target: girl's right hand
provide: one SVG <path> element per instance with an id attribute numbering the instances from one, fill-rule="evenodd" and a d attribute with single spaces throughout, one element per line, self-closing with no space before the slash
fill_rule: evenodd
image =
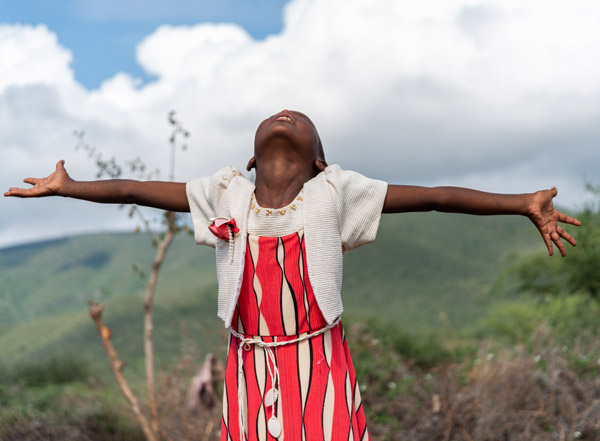
<path id="1" fill-rule="evenodd" d="M 557 194 L 558 190 L 554 186 L 549 190 L 542 190 L 532 194 L 528 206 L 527 215 L 535 225 L 539 231 L 548 249 L 549 255 L 553 256 L 553 242 L 557 247 L 564 258 L 566 254 L 566 249 L 562 241 L 563 239 L 571 245 L 576 247 L 576 240 L 565 230 L 557 223 L 560 222 L 580 226 L 581 222 L 577 219 L 556 210 L 553 205 L 553 199 Z"/>
<path id="2" fill-rule="evenodd" d="M 22 181 L 33 185 L 33 187 L 25 189 L 21 188 L 11 187 L 8 191 L 4 193 L 4 196 L 24 197 L 40 197 L 56 195 L 60 195 L 64 184 L 71 179 L 64 167 L 64 160 L 59 160 L 56 165 L 56 170 L 48 176 L 44 178 L 27 178 Z"/>

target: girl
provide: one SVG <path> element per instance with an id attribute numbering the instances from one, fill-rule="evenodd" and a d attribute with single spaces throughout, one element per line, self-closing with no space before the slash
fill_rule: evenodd
<path id="1" fill-rule="evenodd" d="M 46 178 L 28 178 L 23 181 L 34 186 L 27 189 L 11 188 L 4 196 L 33 197 L 57 195 L 104 203 L 132 203 L 180 212 L 191 212 L 196 243 L 216 247 L 218 294 L 218 314 L 230 331 L 223 406 L 222 440 L 264 440 L 369 439 L 358 386 L 340 319 L 342 311 L 341 290 L 343 253 L 375 239 L 381 213 L 395 213 L 432 210 L 480 215 L 517 214 L 527 216 L 540 232 L 551 256 L 555 244 L 563 257 L 566 252 L 562 239 L 575 246 L 575 239 L 559 226 L 558 221 L 580 226 L 579 221 L 555 210 L 552 201 L 557 192 L 556 188 L 529 194 L 504 195 L 452 187 L 430 188 L 411 186 L 390 185 L 326 163 L 320 138 L 312 121 L 300 112 L 284 110 L 262 121 L 256 132 L 253 156 L 246 169 L 257 169 L 254 185 L 232 167 L 227 167 L 208 177 L 184 183 L 113 180 L 82 182 L 71 179 L 64 168 L 64 161 L 59 161 L 54 172 Z"/>

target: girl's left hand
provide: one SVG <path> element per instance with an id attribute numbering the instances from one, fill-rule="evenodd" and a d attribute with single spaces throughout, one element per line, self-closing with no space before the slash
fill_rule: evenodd
<path id="1" fill-rule="evenodd" d="M 578 226 L 582 225 L 580 221 L 563 213 L 556 210 L 553 206 L 553 199 L 557 194 L 557 190 L 555 186 L 549 190 L 542 190 L 533 194 L 528 209 L 528 216 L 538 229 L 548 249 L 549 255 L 552 256 L 554 252 L 552 243 L 554 242 L 563 257 L 566 255 L 566 250 L 561 238 L 565 240 L 573 246 L 576 246 L 576 240 L 557 223 L 562 222 Z"/>

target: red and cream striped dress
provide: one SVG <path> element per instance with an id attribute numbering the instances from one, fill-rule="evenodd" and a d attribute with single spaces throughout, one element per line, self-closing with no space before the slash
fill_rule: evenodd
<path id="1" fill-rule="evenodd" d="M 311 333 L 327 326 L 316 301 L 308 275 L 302 225 L 302 200 L 300 195 L 290 206 L 279 210 L 269 210 L 259 207 L 254 200 L 250 216 L 242 287 L 231 326 L 242 334 L 259 338 L 267 342 L 294 339 L 305 333 Z M 276 363 L 279 373 L 279 397 L 276 402 L 276 414 L 283 428 L 278 440 L 295 441 L 340 440 L 369 440 L 358 384 L 341 322 L 323 334 L 301 342 L 278 347 L 274 350 Z M 243 351 L 243 384 L 238 384 L 238 339 L 230 335 L 225 379 L 221 441 L 240 441 L 238 388 L 242 387 L 246 440 L 276 440 L 268 431 L 267 423 L 273 411 L 264 404 L 265 393 L 271 389 L 271 378 L 268 372 L 266 351 L 255 345 Z"/>

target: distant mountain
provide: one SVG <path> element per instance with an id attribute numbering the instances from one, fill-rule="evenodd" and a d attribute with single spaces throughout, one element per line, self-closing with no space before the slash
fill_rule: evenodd
<path id="1" fill-rule="evenodd" d="M 495 299 L 488 295 L 491 284 L 499 273 L 519 256 L 544 251 L 544 246 L 535 229 L 526 219 L 518 217 L 481 217 L 432 213 L 413 213 L 400 215 L 383 215 L 377 242 L 346 254 L 343 295 L 347 321 L 375 316 L 394 321 L 414 332 L 450 325 L 458 331 L 484 315 Z M 87 303 L 90 298 L 105 303 L 105 322 L 113 329 L 113 339 L 121 356 L 135 369 L 139 368 L 142 352 L 142 300 L 145 278 L 140 278 L 139 271 L 147 271 L 155 252 L 147 236 L 130 234 L 98 234 L 73 237 L 8 248 L 0 250 L 0 360 L 8 364 L 66 355 L 102 361 L 101 370 L 107 369 L 97 333 L 87 313 Z M 222 350 L 227 337 L 223 325 L 216 317 L 216 281 L 213 249 L 195 246 L 193 237 L 182 234 L 175 241 L 160 276 L 155 306 L 155 333 L 156 351 L 163 362 L 186 351 Z"/>

